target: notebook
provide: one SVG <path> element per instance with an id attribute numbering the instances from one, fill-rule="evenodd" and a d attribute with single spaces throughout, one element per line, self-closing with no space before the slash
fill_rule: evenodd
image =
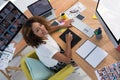
<path id="1" fill-rule="evenodd" d="M 76 50 L 76 51 L 79 56 L 80 56 L 86 61 L 94 68 L 96 68 L 103 60 L 108 54 L 108 53 L 101 48 L 96 45 L 90 41 L 89 40 L 85 41 L 82 45 L 83 46 L 79 46 L 81 47 Z"/>
<path id="2" fill-rule="evenodd" d="M 73 48 L 82 38 L 77 35 L 72 31 L 69 29 L 67 29 L 61 36 L 60 34 L 60 38 L 65 42 L 66 42 L 65 37 L 65 35 L 69 33 L 70 31 L 73 36 L 73 39 L 71 43 L 71 48 Z"/>

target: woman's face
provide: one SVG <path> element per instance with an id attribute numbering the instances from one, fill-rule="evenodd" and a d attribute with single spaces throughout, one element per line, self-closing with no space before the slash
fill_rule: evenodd
<path id="1" fill-rule="evenodd" d="M 33 22 L 35 23 L 32 23 L 32 29 L 34 34 L 40 37 L 44 37 L 48 32 L 45 27 L 45 26 L 37 22 Z"/>

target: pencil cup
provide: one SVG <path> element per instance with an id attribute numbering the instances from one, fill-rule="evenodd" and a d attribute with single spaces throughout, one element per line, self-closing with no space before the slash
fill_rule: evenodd
<path id="1" fill-rule="evenodd" d="M 96 39 L 101 39 L 102 38 L 102 34 L 98 34 L 97 36 L 96 34 Z"/>
<path id="2" fill-rule="evenodd" d="M 96 38 L 97 39 L 101 39 L 102 37 L 102 32 L 101 28 L 99 28 L 94 31 Z"/>

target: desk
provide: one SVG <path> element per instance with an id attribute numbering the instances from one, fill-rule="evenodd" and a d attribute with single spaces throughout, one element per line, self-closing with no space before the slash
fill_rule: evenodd
<path id="1" fill-rule="evenodd" d="M 77 55 L 75 51 L 80 47 L 82 43 L 88 39 L 103 49 L 109 53 L 108 55 L 96 69 L 98 69 L 102 67 L 113 63 L 119 60 L 120 60 L 120 53 L 115 49 L 114 48 L 114 47 L 111 42 L 106 35 L 102 27 L 103 32 L 103 34 L 102 32 L 103 38 L 100 40 L 96 40 L 95 36 L 91 37 L 93 38 L 88 38 L 88 37 L 78 30 L 76 28 L 72 27 L 73 28 L 69 28 L 73 31 L 77 33 L 76 34 L 82 38 L 82 40 L 78 42 L 78 44 L 73 47 L 72 52 L 72 57 L 81 68 L 93 79 L 91 80 L 97 80 L 97 78 L 94 72 L 95 69 L 90 66 L 90 65 L 79 56 Z M 95 0 L 77 0 L 80 1 L 86 8 L 87 9 L 80 14 L 82 14 L 86 17 L 83 22 L 84 22 L 90 26 L 95 29 L 102 26 L 100 24 L 97 20 L 92 19 L 93 13 L 94 15 L 95 11 L 96 2 L 93 1 Z M 55 10 L 57 17 L 58 17 L 60 13 L 64 11 L 74 4 L 77 1 L 73 0 L 65 0 L 63 3 L 63 0 L 51 0 L 51 1 L 52 6 L 57 10 Z M 63 33 L 61 32 L 56 32 L 50 35 L 54 36 L 53 37 L 64 50 L 65 48 L 65 43 L 60 39 L 58 35 L 60 35 Z M 17 47 L 16 46 L 17 50 L 16 53 L 20 51 L 20 50 L 17 49 L 22 49 L 22 48 L 27 45 L 26 44 L 24 40 L 21 40 L 21 41 Z M 28 17 L 32 16 L 28 10 L 27 12 L 26 10 L 25 15 Z"/>
<path id="2" fill-rule="evenodd" d="M 78 44 L 74 46 L 76 47 L 73 47 L 72 52 L 72 57 L 81 68 L 93 79 L 91 80 L 97 80 L 97 78 L 94 72 L 95 70 L 96 69 L 103 68 L 101 67 L 109 65 L 115 62 L 120 60 L 120 52 L 117 51 L 114 47 L 110 40 L 109 40 L 102 27 L 98 21 L 99 20 L 96 20 L 92 19 L 92 15 L 93 16 L 95 12 L 95 8 L 97 3 L 95 2 L 93 1 L 95 0 L 77 0 L 80 1 L 86 8 L 87 9 L 80 14 L 82 14 L 86 17 L 83 22 L 84 22 L 90 26 L 95 29 L 99 27 L 101 27 L 103 31 L 102 36 L 103 34 L 103 38 L 100 40 L 96 40 L 95 36 L 94 36 L 91 38 L 89 38 L 85 35 L 73 27 L 69 29 L 73 30 L 71 31 L 77 32 L 75 33 L 83 39 L 79 42 L 78 43 Z M 103 49 L 107 52 L 108 52 L 108 56 L 98 65 L 95 69 L 91 66 L 79 56 L 77 55 L 75 51 L 80 47 L 83 42 L 87 40 L 88 39 Z M 52 34 L 53 37 L 64 50 L 65 48 L 65 43 L 60 39 L 58 35 L 59 35 L 63 34 L 60 32 L 56 32 Z M 64 6 L 63 8 L 62 6 L 62 10 L 60 9 L 61 12 L 65 10 Z M 53 1 L 55 0 L 50 0 Z M 61 0 L 57 0 L 59 1 Z M 68 2 L 70 2 L 69 0 Z M 57 4 L 57 1 L 56 2 Z M 57 14 L 58 16 L 58 13 Z"/>

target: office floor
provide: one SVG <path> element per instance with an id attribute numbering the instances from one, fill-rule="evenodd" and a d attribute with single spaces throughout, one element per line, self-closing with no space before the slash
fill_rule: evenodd
<path id="1" fill-rule="evenodd" d="M 23 72 L 21 71 L 16 71 L 12 70 L 8 73 L 11 75 L 12 75 L 11 80 L 27 80 Z M 20 64 L 21 56 L 16 56 L 10 63 L 9 65 L 12 66 L 19 66 Z M 31 47 L 27 47 L 20 53 L 23 55 L 24 55 L 29 52 L 33 50 Z M 0 71 L 0 80 L 7 80 L 7 79 Z"/>
<path id="2" fill-rule="evenodd" d="M 23 72 L 21 71 L 10 71 L 9 74 L 12 75 L 11 80 L 27 80 Z M 19 66 L 20 62 L 19 64 L 21 58 L 22 57 L 18 56 L 16 57 L 11 61 L 9 65 L 12 66 Z M 81 80 L 91 80 L 85 72 L 81 69 L 79 70 L 80 72 L 80 76 Z M 25 48 L 22 52 L 21 51 L 22 55 L 24 55 L 29 52 L 33 50 L 31 47 L 29 47 Z M 0 75 L 0 80 L 7 80 L 7 79 L 1 72 Z M 72 78 L 69 80 L 74 80 Z M 75 80 L 75 76 L 74 79 Z M 78 79 L 77 78 L 77 80 L 78 80 Z"/>

